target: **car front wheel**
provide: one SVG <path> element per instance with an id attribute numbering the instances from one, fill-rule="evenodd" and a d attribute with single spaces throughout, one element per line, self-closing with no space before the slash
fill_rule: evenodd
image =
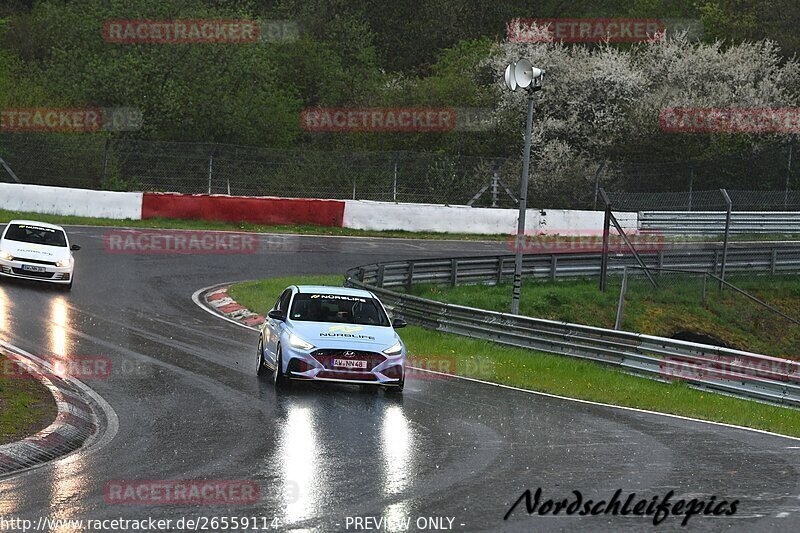
<path id="1" fill-rule="evenodd" d="M 290 379 L 283 373 L 282 351 L 280 346 L 278 346 L 276 352 L 276 361 L 273 378 L 274 383 L 276 387 L 281 387 L 287 385 Z"/>
<path id="2" fill-rule="evenodd" d="M 266 375 L 268 369 L 265 364 L 265 361 L 263 357 L 263 338 L 260 334 L 259 339 L 257 353 L 257 367 L 256 371 L 258 376 L 262 376 Z"/>

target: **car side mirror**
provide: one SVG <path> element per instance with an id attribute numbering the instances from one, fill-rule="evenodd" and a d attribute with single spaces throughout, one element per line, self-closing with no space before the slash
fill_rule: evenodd
<path id="1" fill-rule="evenodd" d="M 284 321 L 286 317 L 285 316 L 280 310 L 274 309 L 275 310 L 270 310 L 268 313 L 268 317 L 275 320 Z"/>
<path id="2" fill-rule="evenodd" d="M 393 320 L 392 325 L 393 328 L 398 329 L 407 326 L 407 322 L 405 320 L 398 318 L 397 318 Z"/>
<path id="3" fill-rule="evenodd" d="M 74 244 L 70 247 L 71 252 L 72 251 L 77 251 L 81 249 L 81 246 Z"/>

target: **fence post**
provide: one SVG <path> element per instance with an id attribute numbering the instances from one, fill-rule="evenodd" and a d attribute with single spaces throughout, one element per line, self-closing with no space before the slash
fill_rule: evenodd
<path id="1" fill-rule="evenodd" d="M 552 254 L 551 257 L 551 266 L 550 275 L 551 281 L 556 281 L 556 280 L 558 257 L 556 254 Z"/>
<path id="2" fill-rule="evenodd" d="M 393 202 L 397 202 L 397 180 L 398 164 L 398 160 L 396 156 L 394 160 L 393 171 Z"/>
<path id="3" fill-rule="evenodd" d="M 595 179 L 595 185 L 593 210 L 597 210 L 597 204 L 598 196 L 600 188 L 599 183 L 600 185 L 600 174 L 602 170 L 606 163 L 606 161 L 602 161 L 598 168 L 596 172 Z"/>
<path id="4" fill-rule="evenodd" d="M 212 150 L 209 155 L 208 164 L 208 194 L 210 195 L 212 192 L 212 187 L 213 165 L 213 161 L 214 153 L 216 149 L 216 144 L 212 146 Z"/>
<path id="5" fill-rule="evenodd" d="M 406 288 L 407 292 L 411 293 L 413 279 L 414 267 L 414 262 L 412 261 L 413 262 L 409 262 L 407 278 L 406 283 Z"/>
<path id="6" fill-rule="evenodd" d="M 721 192 L 726 202 L 727 206 L 724 241 L 723 244 L 723 253 L 722 258 L 721 273 L 720 277 L 723 282 L 725 278 L 725 274 L 728 250 L 728 245 L 730 230 L 732 203 L 730 197 L 725 189 L 720 189 Z M 720 281 L 720 289 L 722 289 L 722 284 Z"/>
<path id="7" fill-rule="evenodd" d="M 626 294 L 627 286 L 627 281 L 628 277 L 627 272 L 627 266 L 623 266 L 623 275 L 618 304 L 614 330 L 621 330 L 624 314 L 624 306 Z"/>
<path id="8" fill-rule="evenodd" d="M 503 257 L 498 255 L 497 260 L 497 270 L 496 285 L 500 285 L 501 283 L 503 273 L 504 263 L 505 262 Z"/>
<path id="9" fill-rule="evenodd" d="M 108 166 L 109 150 L 110 138 L 106 138 L 104 145 L 103 164 L 102 179 L 105 184 L 108 176 Z"/>
<path id="10" fill-rule="evenodd" d="M 380 264 L 378 268 L 376 283 L 379 288 L 383 288 L 384 284 L 385 269 L 385 265 L 384 264 Z"/>
<path id="11" fill-rule="evenodd" d="M 492 207 L 497 207 L 498 195 L 498 181 L 499 179 L 496 170 L 493 174 L 491 185 Z"/>
<path id="12" fill-rule="evenodd" d="M 451 287 L 455 287 L 457 285 L 458 267 L 458 260 L 454 257 L 451 261 L 451 279 L 450 281 Z"/>
<path id="13" fill-rule="evenodd" d="M 605 204 L 605 211 L 603 229 L 602 252 L 601 257 L 600 280 L 600 291 L 605 293 L 606 287 L 606 282 L 608 262 L 609 240 L 611 217 L 611 204 L 604 190 L 599 189 Z"/>
<path id="14" fill-rule="evenodd" d="M 788 206 L 788 198 L 791 173 L 793 153 L 794 143 L 795 137 L 793 134 L 790 138 L 788 160 L 784 199 L 784 207 L 787 208 Z"/>
<path id="15" fill-rule="evenodd" d="M 707 280 L 708 276 L 707 272 L 703 274 L 702 299 L 703 306 L 704 305 L 705 305 L 707 301 Z"/>

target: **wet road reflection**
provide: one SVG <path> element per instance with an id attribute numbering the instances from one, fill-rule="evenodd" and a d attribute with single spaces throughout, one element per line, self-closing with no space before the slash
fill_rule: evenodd
<path id="1" fill-rule="evenodd" d="M 51 474 L 51 500 L 49 518 L 56 520 L 65 520 L 61 523 L 53 522 L 57 525 L 51 527 L 50 532 L 57 533 L 75 532 L 77 528 L 66 520 L 76 517 L 76 509 L 70 504 L 88 491 L 88 485 L 85 475 L 85 465 L 80 461 L 72 460 L 76 457 L 72 455 L 69 459 L 55 462 Z"/>
<path id="2" fill-rule="evenodd" d="M 318 506 L 320 497 L 325 485 L 321 466 L 320 445 L 317 441 L 316 431 L 312 412 L 310 408 L 290 405 L 278 439 L 277 455 L 275 461 L 281 476 L 281 492 L 285 511 L 284 522 L 293 523 L 310 517 Z"/>
<path id="3" fill-rule="evenodd" d="M 49 333 L 50 339 L 50 349 L 52 354 L 64 358 L 67 354 L 67 345 L 68 341 L 66 328 L 68 324 L 68 307 L 64 297 L 58 297 L 51 300 L 50 311 L 51 312 Z"/>
<path id="4" fill-rule="evenodd" d="M 9 319 L 11 302 L 3 288 L 0 286 L 0 340 L 8 342 L 7 332 L 10 330 Z"/>
<path id="5" fill-rule="evenodd" d="M 382 448 L 384 459 L 385 481 L 384 492 L 389 495 L 398 494 L 408 486 L 408 466 L 411 436 L 409 428 L 409 423 L 400 406 L 393 405 L 387 407 L 383 413 L 382 432 Z"/>
<path id="6" fill-rule="evenodd" d="M 361 392 L 345 385 L 294 384 L 290 390 L 279 391 L 276 398 L 278 413 L 275 449 L 269 460 L 278 478 L 275 498 L 282 509 L 282 524 L 301 528 L 323 517 L 344 526 L 345 517 L 354 513 L 344 511 L 354 506 L 364 508 L 356 514 L 371 513 L 375 516 L 385 516 L 387 525 L 402 525 L 412 511 L 409 500 L 404 500 L 405 494 L 412 489 L 414 474 L 417 468 L 419 443 L 401 399 L 387 397 L 375 391 Z M 337 503 L 331 502 L 331 494 L 349 494 Z M 361 482 L 353 476 L 353 472 L 361 472 Z M 271 388 L 273 384 L 261 384 Z"/>

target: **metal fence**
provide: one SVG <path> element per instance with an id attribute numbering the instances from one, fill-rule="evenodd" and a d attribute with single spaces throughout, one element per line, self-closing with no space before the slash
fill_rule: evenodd
<path id="1" fill-rule="evenodd" d="M 226 194 L 256 196 L 313 197 L 503 207 L 516 207 L 520 188 L 521 157 L 486 157 L 412 151 L 342 152 L 307 149 L 280 149 L 202 142 L 177 142 L 137 140 L 120 135 L 0 132 L 0 156 L 8 165 L 0 165 L 0 181 L 14 181 L 11 172 L 24 183 L 97 189 Z M 778 190 L 753 193 L 730 191 L 736 209 L 759 210 L 800 210 L 800 192 L 789 189 L 793 182 L 780 166 L 785 164 L 782 145 L 756 153 L 731 154 L 708 161 L 621 163 L 591 163 L 585 170 L 545 169 L 533 162 L 528 193 L 529 205 L 551 208 L 597 209 L 599 185 L 618 191 L 643 191 L 684 189 L 687 164 L 697 173 L 697 182 L 690 182 L 688 191 L 675 193 L 630 192 L 624 201 L 615 197 L 618 209 L 645 210 L 715 210 L 723 208 L 705 200 L 703 191 L 692 191 L 692 184 L 715 183 L 733 188 L 744 183 L 756 183 Z"/>
<path id="2" fill-rule="evenodd" d="M 510 280 L 514 272 L 514 255 L 410 260 L 384 263 L 358 268 L 352 271 L 353 276 L 366 283 L 380 288 L 407 287 L 414 283 L 433 283 L 453 286 L 472 283 L 495 284 Z M 733 274 L 770 276 L 796 274 L 800 273 L 800 243 L 787 243 L 782 245 L 770 244 L 732 247 L 729 252 L 727 271 Z M 601 270 L 601 253 L 555 253 L 551 254 L 528 254 L 523 256 L 522 273 L 527 279 L 550 280 L 574 279 L 600 276 Z M 668 249 L 639 255 L 650 269 L 665 268 L 706 271 L 718 276 L 722 267 L 722 246 L 709 247 L 704 242 L 702 247 L 690 247 L 679 249 Z M 639 265 L 631 254 L 617 252 L 610 255 L 608 270 L 610 274 L 621 275 L 626 267 L 633 268 Z"/>
<path id="3" fill-rule="evenodd" d="M 506 207 L 516 207 L 516 198 L 506 193 L 507 188 L 518 189 L 520 164 L 514 159 L 411 152 L 340 152 L 305 150 L 284 150 L 223 144 L 163 142 L 56 134 L 20 134 L 0 133 L 0 155 L 23 183 L 100 189 L 244 195 L 368 200 Z M 13 180 L 0 166 L 0 182 Z"/>
<path id="4" fill-rule="evenodd" d="M 665 380 L 682 380 L 693 386 L 793 407 L 800 407 L 800 363 L 737 350 L 654 336 L 509 314 L 438 302 L 390 290 L 386 287 L 411 286 L 416 283 L 442 282 L 454 285 L 462 283 L 494 283 L 513 272 L 513 256 L 496 257 L 431 259 L 373 264 L 350 269 L 346 274 L 346 284 L 372 290 L 398 315 L 415 324 L 432 329 L 552 353 L 592 360 L 616 366 L 626 371 Z M 588 263 L 592 259 L 579 254 L 547 256 L 527 256 L 524 272 L 528 275 L 555 279 L 586 275 L 590 270 L 599 274 L 599 267 L 592 270 Z M 775 270 L 800 272 L 800 248 L 782 249 Z M 678 252 L 663 255 L 672 264 L 692 264 L 696 254 Z M 771 269 L 761 264 L 761 271 L 767 275 Z"/>

